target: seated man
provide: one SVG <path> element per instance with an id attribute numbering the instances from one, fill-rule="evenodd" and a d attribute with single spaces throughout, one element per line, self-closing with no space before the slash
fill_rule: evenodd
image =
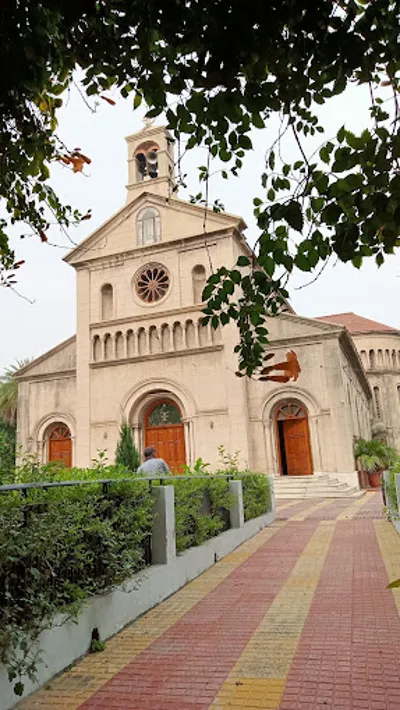
<path id="1" fill-rule="evenodd" d="M 144 462 L 138 469 L 137 474 L 145 476 L 151 476 L 166 475 L 170 474 L 170 470 L 166 462 L 162 459 L 156 457 L 156 450 L 153 446 L 145 448 L 144 453 Z"/>

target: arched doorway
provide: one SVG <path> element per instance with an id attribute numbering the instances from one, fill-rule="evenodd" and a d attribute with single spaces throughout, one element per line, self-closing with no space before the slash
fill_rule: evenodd
<path id="1" fill-rule="evenodd" d="M 280 405 L 276 412 L 275 418 L 276 424 L 276 432 L 280 470 L 281 475 L 312 475 L 313 469 L 307 411 L 301 404 L 291 401 Z"/>
<path id="2" fill-rule="evenodd" d="M 156 448 L 157 456 L 165 460 L 173 473 L 181 473 L 186 462 L 184 427 L 180 410 L 176 403 L 168 399 L 162 399 L 152 403 L 145 415 L 145 446 L 153 446 Z"/>
<path id="3" fill-rule="evenodd" d="M 48 438 L 48 462 L 53 461 L 62 462 L 67 467 L 72 467 L 72 445 L 71 432 L 66 424 L 58 423 L 53 425 L 49 431 Z"/>

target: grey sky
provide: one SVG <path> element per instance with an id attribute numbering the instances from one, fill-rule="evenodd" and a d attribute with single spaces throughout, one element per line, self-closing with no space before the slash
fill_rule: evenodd
<path id="1" fill-rule="evenodd" d="M 74 245 L 55 225 L 49 234 L 49 241 L 62 247 L 52 247 L 31 236 L 19 241 L 20 228 L 16 229 L 13 243 L 19 259 L 25 259 L 26 263 L 19 273 L 18 292 L 35 302 L 31 304 L 6 289 L 0 289 L 0 370 L 15 360 L 30 356 L 36 357 L 75 332 L 75 271 L 62 261 L 62 256 Z M 93 218 L 79 227 L 70 229 L 68 235 L 75 242 L 79 242 L 125 203 L 125 188 L 127 173 L 125 136 L 141 129 L 143 112 L 132 112 L 132 102 L 115 97 L 117 104 L 113 107 L 102 101 L 93 115 L 75 90 L 60 115 L 59 135 L 71 147 L 78 147 L 93 159 L 86 176 L 55 166 L 53 170 L 54 184 L 59 193 L 67 202 L 84 210 L 92 208 Z M 366 262 L 360 273 L 351 266 L 329 264 L 315 284 L 297 290 L 312 279 L 313 275 L 296 272 L 290 280 L 291 303 L 298 314 L 310 316 L 350 311 L 400 328 L 400 316 L 397 306 L 399 288 L 400 262 L 398 255 L 387 258 L 387 263 L 378 270 L 371 262 Z M 276 121 L 264 130 L 255 131 L 252 135 L 254 150 L 248 156 L 239 178 L 223 179 L 218 172 L 210 181 L 210 202 L 217 198 L 221 199 L 227 211 L 242 215 L 248 224 L 247 237 L 251 245 L 257 237 L 252 201 L 255 196 L 263 196 L 259 178 L 264 168 L 264 156 L 277 127 Z M 358 131 L 366 126 L 368 101 L 366 93 L 358 89 L 352 89 L 321 110 L 327 139 L 345 122 L 348 128 Z M 185 158 L 183 169 L 187 176 L 188 189 L 178 193 L 182 199 L 199 192 L 197 166 L 205 163 L 204 151 L 194 150 Z M 285 138 L 285 156 L 290 163 L 298 158 L 294 142 Z"/>

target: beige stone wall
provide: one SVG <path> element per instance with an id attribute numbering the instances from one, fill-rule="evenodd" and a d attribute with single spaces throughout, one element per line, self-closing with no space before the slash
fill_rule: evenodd
<path id="1" fill-rule="evenodd" d="M 39 377 L 31 380 L 25 380 L 19 383 L 18 416 L 17 439 L 22 454 L 27 453 L 37 454 L 42 461 L 47 461 L 47 442 L 46 438 L 49 430 L 55 423 L 64 423 L 70 428 L 73 444 L 73 464 L 76 463 L 75 445 L 76 437 L 76 380 L 74 376 L 64 376 L 60 372 L 59 375 Z"/>
<path id="2" fill-rule="evenodd" d="M 370 333 L 361 335 L 354 335 L 353 339 L 362 359 L 373 394 L 371 405 L 371 417 L 373 421 L 373 426 L 377 429 L 385 428 L 388 442 L 393 445 L 400 451 L 400 336 L 396 333 Z"/>
<path id="3" fill-rule="evenodd" d="M 291 400 L 301 403 L 308 413 L 310 435 L 314 472 L 340 474 L 342 479 L 354 484 L 356 479 L 353 451 L 353 425 L 351 405 L 346 398 L 345 382 L 348 377 L 360 399 L 359 405 L 365 415 L 368 410 L 368 396 L 359 382 L 359 374 L 353 368 L 343 351 L 339 336 L 341 330 L 334 327 L 329 329 L 319 328 L 315 321 L 285 315 L 269 321 L 271 344 L 270 351 L 275 354 L 274 361 L 285 360 L 288 349 L 295 350 L 302 370 L 297 382 L 284 385 L 250 381 L 249 390 L 252 468 L 279 475 L 278 448 L 275 420 L 276 410 L 281 403 Z M 349 374 L 344 375 L 344 367 Z"/>

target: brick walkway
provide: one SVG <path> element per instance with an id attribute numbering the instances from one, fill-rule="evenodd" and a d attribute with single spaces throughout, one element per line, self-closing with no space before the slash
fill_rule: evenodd
<path id="1" fill-rule="evenodd" d="M 390 524 L 382 519 L 382 500 L 380 494 L 369 493 L 360 499 L 279 501 L 276 522 L 163 603 L 109 641 L 104 652 L 89 656 L 19 706 L 24 710 L 50 710 L 56 708 L 80 708 L 87 710 L 295 710 L 400 710 L 400 592 L 386 590 L 387 581 L 400 576 L 400 538 Z"/>

